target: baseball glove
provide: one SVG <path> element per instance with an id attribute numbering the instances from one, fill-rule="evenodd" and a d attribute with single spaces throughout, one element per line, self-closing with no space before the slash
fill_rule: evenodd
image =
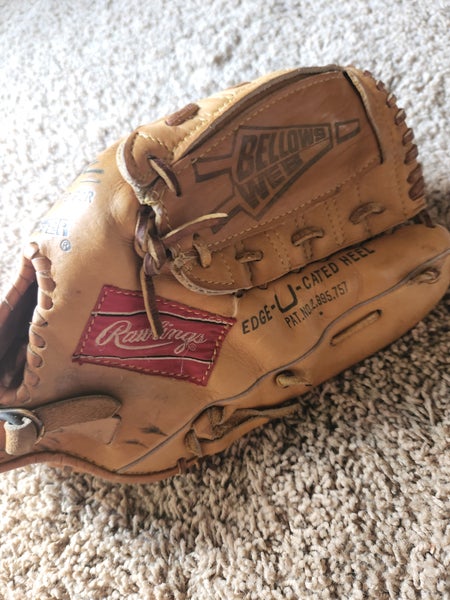
<path id="1" fill-rule="evenodd" d="M 112 480 L 146 482 L 182 472 L 201 457 L 221 450 L 251 429 L 296 410 L 294 398 L 398 338 L 424 316 L 444 295 L 450 280 L 450 236 L 444 228 L 432 225 L 424 212 L 423 179 L 412 134 L 394 97 L 367 72 L 333 66 L 278 72 L 191 104 L 157 122 L 140 128 L 105 151 L 81 173 L 60 200 L 36 226 L 25 251 L 17 278 L 0 307 L 0 471 L 39 461 L 71 466 Z"/>

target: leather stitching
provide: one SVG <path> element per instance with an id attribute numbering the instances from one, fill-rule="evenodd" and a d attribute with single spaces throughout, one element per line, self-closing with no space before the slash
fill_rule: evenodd
<path id="1" fill-rule="evenodd" d="M 221 280 L 207 279 L 196 275 L 191 279 L 196 282 L 202 282 L 205 284 L 218 284 L 229 287 L 231 289 L 235 289 L 237 283 L 233 275 L 233 272 L 230 266 L 230 264 L 223 252 L 216 252 L 215 257 L 221 256 L 223 264 L 229 275 L 229 282 Z M 189 271 L 183 267 L 183 271 L 186 273 Z M 190 271 L 192 276 L 192 270 Z"/>
<path id="2" fill-rule="evenodd" d="M 282 266 L 284 270 L 291 271 L 291 266 L 288 260 L 287 264 L 280 250 L 280 246 L 283 245 L 281 238 L 278 232 L 274 230 L 270 232 L 265 231 L 264 236 L 269 242 L 273 248 L 278 257 L 279 261 Z M 275 243 L 270 234 L 274 234 L 278 239 L 280 243 L 279 245 Z"/>
<path id="3" fill-rule="evenodd" d="M 257 109 L 251 112 L 245 119 L 239 120 L 239 123 L 229 130 L 213 144 L 202 153 L 195 158 L 202 158 L 206 156 L 225 140 L 230 136 L 234 135 L 235 131 L 245 123 L 252 119 L 261 112 L 298 92 L 299 88 L 303 90 L 321 84 L 325 81 L 333 80 L 339 78 L 341 74 L 340 73 L 327 76 L 328 77 L 321 77 L 319 81 L 310 82 L 309 84 L 305 85 L 303 80 L 283 94 L 276 94 L 274 98 L 264 104 Z M 179 169 L 178 174 L 180 174 L 190 166 L 190 163 L 188 163 Z M 218 113 L 213 113 L 213 118 Z"/>
<path id="4" fill-rule="evenodd" d="M 201 378 L 191 376 L 191 380 L 201 383 L 206 380 L 209 373 L 214 365 L 217 354 L 228 328 L 228 324 L 223 324 L 220 330 L 220 333 L 215 343 L 211 362 Z M 205 322 L 213 321 L 217 324 L 217 316 L 213 315 L 210 320 L 206 315 L 186 305 L 185 310 L 194 317 L 200 318 Z M 154 369 L 146 369 L 141 367 L 138 369 L 131 366 L 127 370 L 136 371 L 158 375 L 162 375 L 173 376 L 173 372 Z M 82 342 L 79 353 L 82 355 L 90 334 L 95 319 L 91 317 Z M 136 297 L 139 293 L 132 291 L 124 290 L 116 288 L 115 293 L 123 295 Z M 111 366 L 117 365 L 120 361 L 109 360 L 102 358 L 98 360 L 101 364 Z M 105 291 L 97 304 L 102 305 L 108 293 L 108 290 Z M 168 302 L 168 307 L 175 309 L 177 308 L 176 304 Z M 93 363 L 97 362 L 97 357 L 90 357 Z"/>
<path id="5" fill-rule="evenodd" d="M 170 147 L 164 142 L 158 138 L 151 134 L 149 134 L 141 130 L 138 130 L 136 136 L 135 141 L 134 139 L 131 147 L 130 150 L 131 153 L 133 151 L 136 141 L 137 137 L 141 137 L 145 139 L 147 139 L 156 143 L 167 150 L 172 155 L 172 151 Z"/>
<path id="6" fill-rule="evenodd" d="M 274 224 L 278 221 L 293 215 L 317 202 L 318 204 L 328 200 L 329 195 L 336 192 L 336 187 L 333 187 L 317 196 L 313 197 L 303 204 L 300 205 L 275 217 L 263 225 L 267 228 L 270 224 Z M 247 234 L 261 227 L 260 223 L 235 233 L 219 241 L 211 243 L 212 247 L 221 245 L 245 234 Z M 358 170 L 339 185 L 343 186 L 350 182 L 362 172 L 372 166 L 378 163 L 378 157 L 370 159 L 370 160 Z"/>
<path id="7" fill-rule="evenodd" d="M 337 229 L 340 237 L 336 239 L 338 246 L 342 246 L 345 240 L 345 231 L 342 223 L 340 217 L 340 210 L 337 205 L 336 196 L 332 196 L 330 200 L 332 204 L 333 210 L 333 214 L 335 218 L 335 221 L 337 225 Z"/>

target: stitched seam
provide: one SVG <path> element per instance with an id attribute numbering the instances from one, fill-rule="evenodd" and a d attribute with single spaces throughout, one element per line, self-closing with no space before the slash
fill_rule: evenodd
<path id="1" fill-rule="evenodd" d="M 372 83 L 375 88 L 375 94 L 385 95 L 385 101 L 384 105 L 380 105 L 375 101 L 375 108 L 372 104 L 371 110 L 377 113 L 379 117 L 379 122 L 383 122 L 387 128 L 391 147 L 394 148 L 394 171 L 395 169 L 394 179 L 396 183 L 397 192 L 400 197 L 400 203 L 403 215 L 406 219 L 409 214 L 404 196 L 401 192 L 401 183 L 404 179 L 403 175 L 400 179 L 400 172 L 403 172 L 404 167 L 399 160 L 397 150 L 397 145 L 394 134 L 400 131 L 401 125 L 397 126 L 395 123 L 395 114 L 392 120 L 393 112 L 399 108 L 390 108 L 386 102 L 387 95 L 382 91 L 378 89 L 375 79 L 371 76 Z M 403 124 L 406 129 L 406 123 L 404 120 Z"/>
<path id="2" fill-rule="evenodd" d="M 362 223 L 365 229 L 366 234 L 370 237 L 372 234 L 369 219 L 365 218 L 367 219 L 363 219 Z M 358 200 L 358 206 L 361 206 L 362 202 L 360 185 L 356 185 L 356 189 Z"/>
<path id="3" fill-rule="evenodd" d="M 170 147 L 164 142 L 160 139 L 151 134 L 146 133 L 145 131 L 139 130 L 138 129 L 137 134 L 135 139 L 133 142 L 131 150 L 131 152 L 134 148 L 137 137 L 141 137 L 145 139 L 147 139 L 156 143 L 167 150 L 168 152 L 172 154 L 172 151 Z"/>
<path id="4" fill-rule="evenodd" d="M 207 284 L 219 284 L 226 287 L 231 288 L 229 289 L 234 291 L 236 283 L 233 278 L 233 282 L 226 282 L 222 280 L 211 280 L 205 279 L 196 275 L 191 272 L 191 279 L 188 280 L 192 286 L 191 289 L 195 291 L 203 291 L 203 289 L 196 286 L 196 282 Z M 213 294 L 215 292 L 209 292 Z M 184 272 L 183 270 L 183 274 L 185 274 Z"/>
<path id="5" fill-rule="evenodd" d="M 312 239 L 310 239 L 301 245 L 303 252 L 304 256 L 304 260 L 307 261 L 311 260 L 313 256 L 313 252 Z M 302 228 L 306 227 L 306 220 L 304 212 L 300 212 L 295 215 L 297 229 L 299 230 Z"/>
<path id="6" fill-rule="evenodd" d="M 234 99 L 238 93 L 238 89 L 234 94 L 229 94 L 221 98 L 222 102 L 212 113 L 208 112 L 204 108 L 204 112 L 196 118 L 190 120 L 193 125 L 195 122 L 195 127 L 191 129 L 180 139 L 175 141 L 172 147 L 167 146 L 164 142 L 150 135 L 148 137 L 166 148 L 169 153 L 173 156 L 178 147 L 191 137 L 195 136 L 198 130 L 202 128 L 205 123 L 212 120 L 224 110 Z"/>
<path id="7" fill-rule="evenodd" d="M 297 93 L 300 88 L 303 90 L 314 86 L 323 84 L 323 82 L 338 79 L 341 74 L 334 74 L 322 78 L 318 81 L 311 82 L 305 86 L 304 84 L 305 80 L 301 80 L 293 89 L 290 89 L 283 94 L 276 94 L 275 97 L 268 101 L 257 109 L 251 112 L 246 118 L 239 121 L 239 123 L 232 128 L 201 154 L 200 154 L 195 158 L 203 158 L 229 137 L 230 137 L 245 123 L 253 118 L 261 112 L 287 98 L 291 95 Z M 190 166 L 189 162 L 177 172 L 180 174 Z"/>
<path id="8" fill-rule="evenodd" d="M 78 348 L 74 351 L 78 354 L 82 354 L 90 335 L 93 325 L 95 321 L 95 315 L 91 314 L 83 339 L 81 343 L 79 351 L 77 352 Z M 105 289 L 101 298 L 94 308 L 94 312 L 98 312 L 101 308 L 103 304 L 105 299 L 109 293 L 109 290 Z"/>
<path id="9" fill-rule="evenodd" d="M 92 315 L 82 343 L 79 352 L 73 357 L 76 362 L 84 362 L 103 365 L 133 371 L 156 375 L 169 376 L 203 384 L 207 378 L 215 362 L 220 346 L 228 331 L 236 321 L 234 318 L 223 317 L 212 313 L 207 314 L 183 304 L 183 310 L 190 315 L 200 319 L 205 322 L 214 323 L 221 326 L 211 354 L 210 362 L 200 378 L 193 375 L 181 376 L 177 370 L 167 371 L 130 365 L 126 365 L 118 359 L 105 359 L 98 357 L 83 354 L 84 349 L 96 317 Z M 114 293 L 126 296 L 137 297 L 141 297 L 141 293 L 135 291 L 123 290 L 119 288 L 114 288 Z M 95 312 L 99 312 L 107 296 L 112 290 L 106 289 L 101 298 L 94 308 Z M 179 305 L 164 299 L 164 304 L 167 309 L 178 309 Z"/>
<path id="10" fill-rule="evenodd" d="M 225 267 L 229 275 L 230 282 L 225 282 L 222 280 L 217 280 L 207 279 L 194 275 L 193 281 L 195 281 L 212 284 L 220 284 L 224 286 L 230 287 L 232 290 L 236 284 L 235 278 L 234 278 L 232 269 L 223 252 L 218 251 L 216 254 L 221 256 Z M 183 265 L 182 270 L 185 274 L 190 270 L 192 275 L 192 269 L 186 269 Z"/>
<path id="11" fill-rule="evenodd" d="M 177 370 L 169 371 L 147 368 L 137 367 L 130 365 L 124 365 L 118 358 L 117 360 L 101 359 L 103 358 L 87 355 L 74 358 L 76 362 L 84 363 L 88 363 L 117 368 L 125 370 L 139 372 L 147 374 L 156 375 L 176 377 L 176 378 L 201 383 L 202 384 L 213 365 L 214 364 L 209 365 L 205 375 L 201 379 L 193 375 L 181 375 Z M 213 356 L 217 353 L 215 348 Z"/>
<path id="12" fill-rule="evenodd" d="M 316 201 L 319 203 L 328 199 L 329 195 L 333 193 L 338 186 L 333 186 L 332 188 L 310 199 L 305 203 L 277 216 L 266 222 L 262 225 L 266 228 L 271 224 L 273 224 L 280 220 L 296 213 L 299 211 L 308 207 Z M 259 228 L 263 227 L 259 224 L 258 224 L 240 231 L 225 238 L 217 242 L 212 243 L 211 246 L 214 247 L 220 246 L 225 243 Z M 357 171 L 338 185 L 344 186 L 356 177 L 363 171 L 379 161 L 376 157 L 371 159 Z"/>
<path id="13" fill-rule="evenodd" d="M 213 113 L 206 112 L 200 117 L 196 120 L 200 121 L 196 127 L 185 134 L 184 137 L 177 141 L 173 148 L 173 152 L 182 144 L 191 137 L 193 137 L 196 133 L 208 120 L 211 121 L 231 103 L 239 93 L 239 88 L 232 93 L 229 93 L 221 98 L 223 101 L 219 107 L 215 109 Z"/>
<path id="14" fill-rule="evenodd" d="M 201 129 L 205 123 L 207 123 L 210 119 L 210 114 L 203 114 L 196 119 L 195 120 L 196 126 L 185 134 L 180 140 L 174 142 L 172 149 L 172 154 L 174 154 L 178 147 L 191 137 L 195 135 L 199 129 Z M 224 100 L 228 100 L 218 108 L 216 110 L 211 116 L 214 117 L 225 107 L 233 100 L 226 98 Z"/>
<path id="15" fill-rule="evenodd" d="M 234 319 L 205 311 L 201 311 L 184 304 L 182 304 L 182 309 L 187 313 L 197 318 L 201 318 L 201 320 L 209 322 L 230 324 L 227 321 L 233 321 Z M 101 309 L 107 296 L 112 292 L 115 294 L 140 298 L 142 297 L 142 292 L 130 290 L 125 290 L 111 286 L 111 288 L 106 289 L 101 298 L 94 308 L 95 313 L 99 312 Z M 165 307 L 176 310 L 180 308 L 180 303 L 171 302 L 164 298 L 162 298 Z M 90 319 L 96 318 L 94 314 Z M 164 307 L 161 311 L 164 312 Z M 157 298 L 161 298 L 158 295 Z"/>
<path id="16" fill-rule="evenodd" d="M 340 244 L 341 246 L 344 243 L 346 238 L 345 233 L 345 228 L 342 220 L 341 219 L 341 213 L 340 208 L 337 204 L 337 197 L 333 195 L 332 200 L 334 209 L 334 213 L 336 217 L 336 219 L 341 237 Z"/>
<path id="17" fill-rule="evenodd" d="M 279 248 L 283 243 L 279 234 L 275 229 L 273 232 L 269 232 L 265 231 L 264 235 L 274 249 L 278 257 L 281 264 L 284 269 L 290 271 L 291 269 L 290 261 L 286 262 L 285 258 L 283 257 L 282 253 Z M 272 233 L 277 237 L 280 243 L 280 246 L 273 241 L 271 235 Z"/>
<path id="18" fill-rule="evenodd" d="M 324 203 L 324 208 L 327 215 L 327 219 L 330 225 L 334 239 L 337 245 L 339 245 L 339 241 L 335 224 L 332 211 L 330 211 L 329 201 L 328 203 L 328 201 Z"/>
<path id="19" fill-rule="evenodd" d="M 208 368 L 203 375 L 201 382 L 202 383 L 206 380 L 216 360 L 219 349 L 221 346 L 227 332 L 227 328 L 223 327 L 220 334 L 216 341 L 211 359 L 211 362 Z"/>
<path id="20" fill-rule="evenodd" d="M 182 308 L 184 311 L 197 318 L 201 318 L 203 321 L 223 323 L 228 323 L 228 319 L 233 321 L 233 319 L 216 314 L 198 310 L 182 303 Z M 138 298 L 142 297 L 142 292 L 130 290 L 125 290 L 111 286 L 113 289 L 106 289 L 101 299 L 95 309 L 95 312 L 100 311 L 102 305 L 107 295 L 112 291 L 117 294 Z M 157 298 L 162 298 L 165 307 L 175 309 L 179 309 L 180 305 L 179 303 L 171 302 L 164 298 L 157 296 Z"/>
<path id="21" fill-rule="evenodd" d="M 400 197 L 400 202 L 404 217 L 408 217 L 408 212 L 406 207 L 405 200 L 401 191 L 401 186 L 400 171 L 403 171 L 403 166 L 399 160 L 397 151 L 395 149 L 394 154 L 394 176 L 396 184 L 397 192 Z M 385 122 L 389 132 L 389 137 L 392 147 L 396 149 L 397 146 L 394 133 L 400 131 L 400 127 L 396 126 L 392 127 L 392 123 L 388 117 L 392 117 L 392 109 L 389 108 L 385 113 L 382 107 L 377 106 L 378 113 L 380 114 L 380 118 Z M 384 113 L 381 115 L 381 110 Z M 377 91 L 381 94 L 383 92 Z"/>
<path id="22" fill-rule="evenodd" d="M 297 85 L 287 91 L 283 94 L 277 95 L 257 109 L 253 111 L 244 119 L 232 128 L 201 154 L 198 155 L 197 158 L 202 158 L 213 151 L 220 143 L 233 135 L 239 128 L 244 123 L 248 121 L 271 106 L 278 103 L 282 100 L 298 92 L 299 89 L 304 90 L 321 84 L 326 81 L 331 81 L 339 78 L 340 74 L 333 73 L 325 77 L 321 77 L 319 81 L 310 82 L 306 85 L 304 84 L 305 80 L 300 80 Z M 236 92 L 225 97 L 224 102 L 210 116 L 210 122 L 229 105 L 239 93 L 240 89 L 238 87 Z M 203 118 L 194 129 L 189 132 L 180 140 L 175 144 L 170 152 L 175 153 L 179 146 L 195 134 L 203 125 L 205 121 Z M 190 162 L 187 162 L 187 164 L 178 171 L 178 176 L 190 167 Z M 160 202 L 165 212 L 167 221 L 171 230 L 166 207 Z M 248 230 L 246 230 L 237 234 L 238 236 Z M 266 224 L 272 223 L 273 219 Z"/>

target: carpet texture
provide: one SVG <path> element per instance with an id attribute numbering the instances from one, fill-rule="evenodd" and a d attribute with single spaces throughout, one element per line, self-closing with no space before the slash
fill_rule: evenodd
<path id="1" fill-rule="evenodd" d="M 219 456 L 206 460 L 191 474 L 152 485 L 120 485 L 46 466 L 25 468 L 0 476 L 0 598 L 7 600 L 60 600 L 302 599 L 450 599 L 450 510 L 449 293 L 437 308 L 401 340 L 302 397 L 295 416 L 256 431 Z M 258 2 L 235 0 L 116 0 L 1 0 L 0 5 L 0 170 L 1 192 L 0 223 L 1 288 L 5 290 L 16 263 L 17 252 L 37 218 L 55 201 L 69 182 L 97 152 L 139 124 L 154 119 L 206 94 L 279 68 L 341 63 L 369 69 L 395 91 L 417 136 L 433 216 L 449 226 L 450 9 L 448 1 L 320 0 Z"/>

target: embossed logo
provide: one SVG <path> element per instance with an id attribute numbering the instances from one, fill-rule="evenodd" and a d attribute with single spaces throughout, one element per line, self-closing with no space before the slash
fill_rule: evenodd
<path id="1" fill-rule="evenodd" d="M 228 193 L 216 207 L 215 212 L 226 211 L 230 218 L 243 211 L 258 221 L 273 203 L 303 174 L 331 150 L 335 144 L 341 144 L 360 133 L 360 122 L 358 118 L 342 122 L 303 125 L 284 127 L 241 127 L 236 132 L 231 153 L 226 155 L 197 159 L 193 164 L 195 178 L 198 183 L 225 176 L 229 178 Z"/>
<path id="2" fill-rule="evenodd" d="M 137 371 L 148 374 L 180 378 L 202 385 L 206 385 L 224 340 L 235 319 L 221 316 L 161 298 L 156 299 L 164 330 L 159 339 L 154 340 L 148 321 L 141 292 L 125 290 L 111 286 L 104 286 L 73 356 L 73 360 L 80 363 L 91 363 Z"/>

